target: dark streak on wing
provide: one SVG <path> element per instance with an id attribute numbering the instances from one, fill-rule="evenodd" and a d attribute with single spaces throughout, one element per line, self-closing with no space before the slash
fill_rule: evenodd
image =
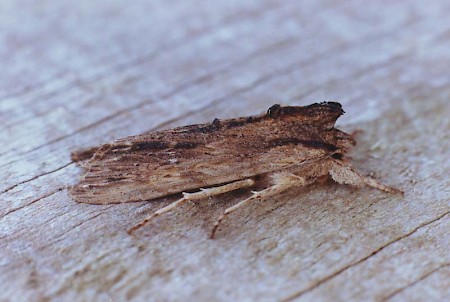
<path id="1" fill-rule="evenodd" d="M 176 149 L 193 149 L 200 145 L 199 144 L 194 142 L 184 141 L 180 141 L 182 142 L 177 142 L 174 147 Z"/>
<path id="2" fill-rule="evenodd" d="M 113 151 L 120 151 L 118 150 L 128 149 L 126 150 L 130 149 L 130 145 L 126 145 L 114 144 L 112 149 L 110 150 Z"/>
<path id="3" fill-rule="evenodd" d="M 106 178 L 108 182 L 120 181 L 123 180 L 128 179 L 125 177 L 109 177 L 107 178 Z"/>
<path id="4" fill-rule="evenodd" d="M 136 151 L 158 150 L 162 150 L 166 149 L 170 147 L 170 144 L 164 141 L 141 141 L 143 142 L 138 142 L 134 143 L 131 147 L 131 152 Z"/>

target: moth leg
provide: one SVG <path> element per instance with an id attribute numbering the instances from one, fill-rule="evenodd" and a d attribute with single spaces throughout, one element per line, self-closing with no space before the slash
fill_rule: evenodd
<path id="1" fill-rule="evenodd" d="M 251 179 L 246 179 L 216 187 L 214 187 L 205 189 L 201 188 L 199 192 L 189 193 L 183 192 L 183 197 L 168 205 L 156 211 L 152 214 L 139 223 L 128 230 L 128 234 L 132 235 L 131 234 L 138 229 L 146 225 L 149 221 L 158 216 L 186 203 L 187 202 L 206 198 L 221 194 L 232 191 L 253 186 L 255 183 L 255 181 Z"/>
<path id="2" fill-rule="evenodd" d="M 399 194 L 403 194 L 403 191 L 390 187 L 384 185 L 378 182 L 374 179 L 363 176 L 357 172 L 347 163 L 340 161 L 332 160 L 330 169 L 329 173 L 334 181 L 341 184 L 347 184 L 357 186 L 362 186 L 366 185 L 373 188 L 390 193 Z"/>
<path id="3" fill-rule="evenodd" d="M 272 175 L 272 180 L 274 184 L 266 189 L 259 191 L 252 191 L 253 195 L 246 199 L 226 209 L 223 213 L 217 220 L 214 224 L 213 228 L 210 235 L 210 239 L 214 239 L 217 230 L 220 224 L 224 218 L 244 205 L 249 202 L 272 196 L 280 193 L 292 187 L 303 186 L 307 184 L 307 182 L 304 178 L 291 173 L 285 172 L 280 172 Z"/>

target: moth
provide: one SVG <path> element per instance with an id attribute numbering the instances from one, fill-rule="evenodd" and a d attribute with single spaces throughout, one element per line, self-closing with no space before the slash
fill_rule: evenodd
<path id="1" fill-rule="evenodd" d="M 305 106 L 281 106 L 277 104 L 270 107 L 266 113 L 254 116 L 223 120 L 215 119 L 212 123 L 192 125 L 161 131 L 151 132 L 119 139 L 111 143 L 73 153 L 71 158 L 85 170 L 78 183 L 70 189 L 70 193 L 76 202 L 95 204 L 108 204 L 144 201 L 178 193 L 182 194 L 181 198 L 157 211 L 129 230 L 130 234 L 143 226 L 157 216 L 170 211 L 189 201 L 202 199 L 236 190 L 263 184 L 265 188 L 258 191 L 253 191 L 251 196 L 226 209 L 218 218 L 213 226 L 210 237 L 214 238 L 216 232 L 223 219 L 246 204 L 276 195 L 290 188 L 305 186 L 330 176 L 337 183 L 358 186 L 367 186 L 391 193 L 402 193 L 401 191 L 384 185 L 355 171 L 345 157 L 348 150 L 355 145 L 355 141 L 351 135 L 335 128 L 335 122 L 344 112 L 340 103 L 334 102 L 324 102 Z"/>

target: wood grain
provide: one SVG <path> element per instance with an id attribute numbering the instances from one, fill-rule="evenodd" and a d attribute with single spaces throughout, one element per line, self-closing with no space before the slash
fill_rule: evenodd
<path id="1" fill-rule="evenodd" d="M 217 1 L 206 4 L 199 1 L 132 1 L 57 2 L 49 0 L 34 4 L 3 0 L 0 6 L 0 61 L 3 69 L 0 75 L 0 172 L 0 301 L 180 301 L 188 298 L 200 301 L 256 300 L 335 301 L 444 301 L 450 296 L 448 283 L 450 203 L 450 161 L 450 74 L 450 29 L 448 1 L 367 1 L 317 1 L 300 4 L 296 1 Z M 204 237 L 222 210 L 249 195 L 240 191 L 186 206 L 154 221 L 136 239 L 126 235 L 126 230 L 154 210 L 175 200 L 171 198 L 133 204 L 105 205 L 76 204 L 69 198 L 66 187 L 74 184 L 82 171 L 70 160 L 70 152 L 121 137 L 178 126 L 262 112 L 274 103 L 301 105 L 338 99 L 347 111 L 337 126 L 347 132 L 362 130 L 352 155 L 356 168 L 406 192 L 404 198 L 366 189 L 358 190 L 330 183 L 286 192 L 274 198 L 250 205 L 224 223 L 218 239 L 212 242 Z"/>

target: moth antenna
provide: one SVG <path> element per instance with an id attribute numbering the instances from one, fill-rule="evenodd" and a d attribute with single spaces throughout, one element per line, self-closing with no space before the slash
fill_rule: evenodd
<path id="1" fill-rule="evenodd" d="M 177 207 L 189 201 L 190 199 L 189 197 L 191 194 L 183 192 L 183 197 L 165 207 L 162 208 L 154 212 L 154 213 L 147 217 L 142 221 L 127 231 L 131 235 L 133 232 L 149 223 L 151 220 L 164 213 L 168 212 Z"/>
<path id="2" fill-rule="evenodd" d="M 147 217 L 142 221 L 128 230 L 128 234 L 130 235 L 137 230 L 149 223 L 151 220 L 160 215 L 168 212 L 190 201 L 198 200 L 203 199 L 235 190 L 248 187 L 253 186 L 255 182 L 251 179 L 246 179 L 227 184 L 217 187 L 199 189 L 199 192 L 190 193 L 184 192 L 182 193 L 183 197 L 168 205 L 156 211 L 152 214 Z"/>

